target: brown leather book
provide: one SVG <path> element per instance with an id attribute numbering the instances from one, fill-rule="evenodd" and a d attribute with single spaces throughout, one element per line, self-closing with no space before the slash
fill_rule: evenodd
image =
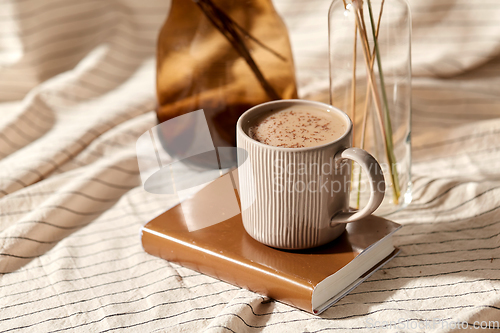
<path id="1" fill-rule="evenodd" d="M 214 187 L 225 179 L 227 175 L 218 179 L 185 201 L 152 220 L 143 227 L 141 235 L 144 250 L 150 254 L 181 265 L 213 277 L 272 298 L 314 314 L 319 314 L 348 293 L 396 255 L 400 251 L 392 245 L 392 234 L 400 228 L 399 224 L 379 217 L 371 216 L 361 221 L 348 224 L 345 232 L 333 242 L 313 249 L 292 251 L 272 248 L 258 242 L 249 236 L 244 229 L 240 213 L 222 222 L 191 232 L 187 228 L 185 216 L 202 216 L 199 210 L 204 206 L 217 207 L 211 203 L 214 199 Z"/>

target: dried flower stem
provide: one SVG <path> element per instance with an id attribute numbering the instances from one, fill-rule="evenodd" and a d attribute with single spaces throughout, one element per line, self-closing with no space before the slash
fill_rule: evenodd
<path id="1" fill-rule="evenodd" d="M 370 2 L 370 0 L 368 0 L 371 26 L 374 37 L 375 51 L 379 72 L 381 79 L 381 87 L 384 98 L 385 108 L 383 106 L 379 93 L 378 87 L 372 65 L 371 64 L 373 58 L 370 53 L 366 26 L 364 22 L 363 10 L 359 3 L 360 0 L 353 0 L 352 3 L 355 9 L 355 16 L 356 24 L 359 30 L 361 39 L 363 42 L 363 50 L 366 68 L 370 86 L 377 111 L 377 117 L 380 124 L 385 147 L 386 156 L 390 166 L 389 171 L 393 184 L 394 196 L 394 201 L 397 205 L 399 201 L 399 182 L 396 168 L 393 168 L 396 164 L 394 153 L 394 148 L 392 138 L 392 129 L 390 125 L 390 118 L 382 71 L 381 70 L 381 62 L 377 39 L 375 35 L 375 30 L 373 17 Z"/>
<path id="2" fill-rule="evenodd" d="M 362 8 L 360 8 L 357 0 L 353 0 L 352 2 L 356 9 L 356 16 L 355 14 L 356 23 L 358 27 L 363 44 L 363 48 L 365 64 L 368 71 L 368 76 L 369 82 L 375 103 L 379 120 L 382 126 L 383 124 L 382 105 L 380 99 L 378 89 L 374 75 L 373 71 L 370 71 L 371 56 L 368 44 L 368 38 L 365 30 L 362 24 L 362 20 L 360 19 L 360 15 L 362 15 Z M 385 126 L 380 127 L 383 133 L 384 131 L 384 140 L 386 139 L 385 132 Z"/>
<path id="3" fill-rule="evenodd" d="M 353 67 L 353 79 L 351 82 L 351 101 L 352 115 L 353 119 L 356 119 L 356 78 L 357 56 L 357 26 L 355 26 L 354 38 L 353 55 L 353 61 L 352 59 Z M 353 138 L 355 138 L 355 134 L 354 127 L 353 125 Z"/>
<path id="4" fill-rule="evenodd" d="M 367 119 L 368 113 L 368 109 L 370 102 L 370 95 L 369 93 L 371 88 L 369 84 L 367 84 L 367 90 L 365 95 L 366 97 L 364 107 L 363 121 L 362 128 L 362 135 L 360 147 L 364 148 L 366 129 Z M 378 20 L 377 27 L 375 33 L 375 40 L 379 41 L 378 40 L 378 38 L 380 27 L 381 19 L 383 11 L 383 7 L 386 0 L 382 0 Z M 372 53 L 370 67 L 370 71 L 373 71 L 374 64 L 375 60 L 376 52 L 375 48 L 374 48 Z"/>
<path id="5" fill-rule="evenodd" d="M 281 60 L 285 62 L 287 61 L 286 57 L 285 57 L 276 51 L 272 49 L 250 34 L 242 27 L 233 20 L 232 21 L 234 25 L 244 36 L 253 41 L 267 51 L 274 55 Z"/>
<path id="6" fill-rule="evenodd" d="M 370 91 L 371 87 L 368 81 L 365 96 L 366 96 L 365 100 L 363 116 L 363 120 L 361 132 L 360 144 L 360 148 L 364 150 L 365 141 L 368 112 L 370 101 Z M 377 26 L 375 33 L 375 40 L 378 41 L 378 37 L 380 29 L 381 19 L 383 11 L 385 0 L 382 0 L 378 19 Z M 359 210 L 361 196 L 360 187 L 361 180 L 362 176 L 362 171 L 363 170 L 359 169 L 358 178 L 358 188 L 356 204 Z M 370 67 L 370 71 L 373 71 L 375 61 L 376 51 L 374 47 L 371 57 Z M 354 30 L 357 31 L 357 25 Z"/>
<path id="7" fill-rule="evenodd" d="M 352 118 L 356 120 L 356 80 L 357 54 L 357 25 L 355 25 L 354 39 L 353 54 L 353 61 L 352 59 L 353 67 L 353 79 L 351 83 L 351 104 Z M 355 127 L 354 125 L 352 130 L 353 142 L 355 138 Z M 344 8 L 347 11 L 347 5 L 345 0 L 343 0 Z M 355 174 L 351 173 L 351 184 L 353 183 L 354 175 Z M 354 166 L 354 160 L 351 163 L 351 170 Z M 358 206 L 359 209 L 359 203 Z"/>
<path id="8" fill-rule="evenodd" d="M 385 119 L 386 131 L 385 130 L 387 144 L 386 149 L 387 158 L 389 163 L 389 172 L 391 176 L 393 185 L 394 197 L 393 199 L 395 204 L 398 204 L 400 195 L 399 178 L 398 172 L 396 167 L 397 163 L 394 153 L 394 147 L 392 135 L 392 126 L 388 105 L 388 100 L 386 91 L 379 47 L 375 30 L 374 21 L 371 3 L 371 0 L 367 0 L 372 31 L 374 39 L 374 46 L 376 53 L 376 58 L 379 71 L 379 75 L 385 111 L 384 115 Z"/>
<path id="9" fill-rule="evenodd" d="M 353 57 L 352 61 L 353 71 L 352 75 L 354 79 L 351 82 L 351 106 L 352 118 L 356 120 L 356 84 L 357 54 L 357 26 L 355 26 L 354 36 Z M 356 136 L 355 125 L 352 128 L 352 133 L 353 141 L 355 141 Z M 354 179 L 354 174 L 352 171 L 351 176 L 351 185 Z M 355 168 L 354 167 L 354 161 L 351 161 L 351 169 Z M 357 207 L 359 209 L 359 203 Z"/>
<path id="10" fill-rule="evenodd" d="M 235 24 L 235 22 L 221 10 L 210 0 L 193 0 L 212 23 L 226 38 L 234 48 L 245 60 L 255 75 L 262 87 L 270 98 L 274 100 L 281 98 L 265 78 L 250 54 L 249 50 L 245 45 L 243 38 L 240 35 L 237 30 L 242 30 L 242 28 Z"/>

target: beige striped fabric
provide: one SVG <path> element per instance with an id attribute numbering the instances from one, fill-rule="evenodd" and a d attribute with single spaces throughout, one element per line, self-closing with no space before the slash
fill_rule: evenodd
<path id="1" fill-rule="evenodd" d="M 154 51 L 157 32 L 168 11 L 169 2 L 148 0 L 0 0 L 0 332 L 22 331 L 35 332 L 337 332 L 341 331 L 453 332 L 465 327 L 499 328 L 500 313 L 500 101 L 500 3 L 496 0 L 410 0 L 413 13 L 413 159 L 414 201 L 408 209 L 390 217 L 405 226 L 394 238 L 402 253 L 319 318 L 275 301 L 262 303 L 263 297 L 143 253 L 139 237 L 140 226 L 174 204 L 168 197 L 146 193 L 141 186 L 135 151 L 136 138 L 156 124 L 154 110 Z M 274 0 L 275 5 L 289 27 L 294 52 L 301 97 L 328 101 L 327 13 L 330 0 Z"/>

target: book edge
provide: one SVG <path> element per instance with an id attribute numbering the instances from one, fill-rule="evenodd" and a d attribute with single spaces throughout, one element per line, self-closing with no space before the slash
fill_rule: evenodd
<path id="1" fill-rule="evenodd" d="M 389 252 L 386 250 L 387 255 L 378 260 L 372 265 L 358 276 L 352 283 L 347 285 L 346 287 L 329 298 L 326 301 L 315 307 L 314 296 L 319 289 L 325 289 L 324 284 L 329 280 L 330 280 L 343 270 L 345 271 L 351 265 L 362 257 L 366 255 L 370 252 L 377 248 L 377 246 L 383 243 L 390 242 L 392 250 L 394 247 L 392 244 L 392 238 L 395 233 L 403 227 L 399 224 L 393 221 L 390 221 L 394 228 L 386 235 L 377 241 L 371 244 L 366 248 L 362 251 L 353 259 L 338 271 L 331 275 L 324 278 L 323 280 L 316 284 L 311 298 L 312 313 L 316 315 L 317 308 L 322 308 L 322 305 L 329 302 L 333 298 L 347 288 L 348 288 L 360 278 L 364 276 L 368 272 L 378 265 L 380 262 L 386 260 L 384 259 L 394 251 Z M 342 295 L 337 301 L 343 297 Z M 325 309 L 321 310 L 324 311 Z"/>
<path id="2" fill-rule="evenodd" d="M 399 248 L 395 248 L 390 254 L 380 261 L 352 283 L 341 291 L 335 295 L 326 302 L 321 305 L 316 309 L 313 309 L 312 313 L 315 315 L 319 315 L 337 302 L 348 294 L 363 282 L 373 275 L 377 271 L 395 257 L 399 254 L 401 250 Z"/>

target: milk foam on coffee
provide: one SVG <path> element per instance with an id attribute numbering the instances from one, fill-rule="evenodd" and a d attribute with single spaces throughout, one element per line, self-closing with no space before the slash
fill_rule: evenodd
<path id="1" fill-rule="evenodd" d="M 290 148 L 298 148 L 318 146 L 330 142 L 334 141 L 341 137 L 346 131 L 346 122 L 341 116 L 333 112 L 325 110 L 308 107 L 295 106 L 271 112 L 256 121 L 256 122 L 249 130 L 249 135 L 252 139 L 271 146 Z"/>

